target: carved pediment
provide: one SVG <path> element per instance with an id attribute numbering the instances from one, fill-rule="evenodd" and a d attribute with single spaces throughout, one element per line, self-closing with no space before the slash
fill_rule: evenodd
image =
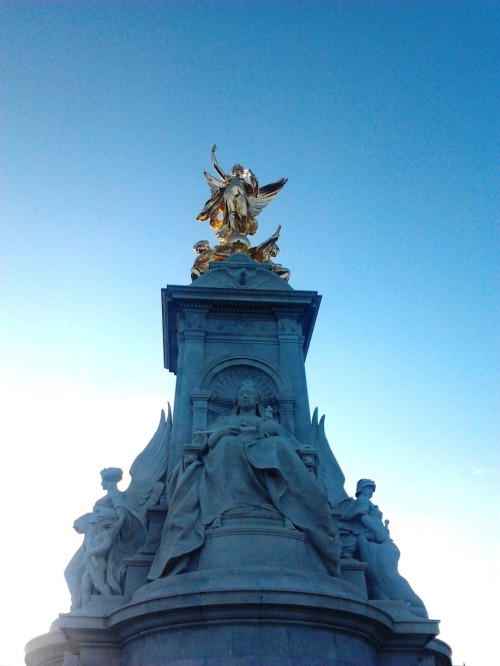
<path id="1" fill-rule="evenodd" d="M 245 254 L 238 252 L 228 257 L 224 262 L 211 262 L 209 270 L 198 278 L 194 284 L 198 287 L 211 287 L 249 289 L 284 290 L 293 291 L 292 287 L 274 272 L 270 264 L 262 264 L 255 261 Z"/>

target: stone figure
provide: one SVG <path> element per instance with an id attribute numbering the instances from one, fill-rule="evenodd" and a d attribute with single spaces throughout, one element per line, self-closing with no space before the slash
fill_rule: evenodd
<path id="1" fill-rule="evenodd" d="M 83 560 L 84 570 L 81 583 L 81 605 L 85 607 L 89 603 L 93 592 L 109 596 L 116 594 L 121 594 L 121 589 L 116 580 L 116 575 L 108 575 L 110 554 L 121 526 L 125 518 L 124 514 L 120 515 L 119 510 L 111 509 L 101 509 L 96 513 L 95 522 L 92 522 L 86 538 L 83 554 Z"/>
<path id="2" fill-rule="evenodd" d="M 399 574 L 398 567 L 400 551 L 390 537 L 388 526 L 389 521 L 383 521 L 383 514 L 371 500 L 376 488 L 375 482 L 369 479 L 362 479 L 357 482 L 356 499 L 350 498 L 340 503 L 335 510 L 340 519 L 339 524 L 343 547 L 343 557 L 355 557 L 367 564 L 365 575 L 369 599 L 377 600 L 391 600 L 404 602 L 412 613 L 421 617 L 428 618 L 427 612 L 422 601 L 413 590 L 406 579 Z"/>
<path id="3" fill-rule="evenodd" d="M 257 232 L 258 223 L 255 218 L 261 211 L 277 194 L 288 180 L 284 178 L 260 188 L 257 179 L 251 170 L 238 164 L 232 167 L 231 174 L 226 174 L 219 165 L 215 157 L 217 146 L 213 145 L 211 155 L 212 165 L 222 180 L 217 179 L 207 172 L 203 172 L 210 187 L 212 195 L 197 218 L 200 222 L 208 220 L 223 244 L 232 234 L 253 235 Z"/>
<path id="4" fill-rule="evenodd" d="M 244 516 L 256 508 L 281 517 L 284 523 L 304 532 L 321 557 L 331 575 L 338 575 L 339 551 L 338 531 L 331 515 L 331 510 L 325 491 L 300 458 L 301 443 L 277 421 L 270 417 L 262 407 L 259 392 L 254 382 L 246 380 L 237 389 L 234 408 L 230 414 L 218 417 L 210 427 L 208 439 L 200 459 L 191 459 L 184 469 L 179 465 L 169 484 L 169 508 L 160 546 L 149 575 L 150 581 L 165 575 L 183 573 L 188 570 L 190 556 L 204 544 L 206 528 L 219 525 L 223 514 Z"/>
<path id="5" fill-rule="evenodd" d="M 169 406 L 168 420 L 162 410 L 159 426 L 153 438 L 130 467 L 131 484 L 124 492 L 117 488 L 124 474 L 120 468 L 106 468 L 101 471 L 102 486 L 107 494 L 96 502 L 91 513 L 87 513 L 75 520 L 74 529 L 85 536 L 83 542 L 67 566 L 64 574 L 71 594 L 71 610 L 75 610 L 89 603 L 92 594 L 109 596 L 122 594 L 125 558 L 134 555 L 145 544 L 147 535 L 147 510 L 157 502 L 164 489 L 163 478 L 167 469 L 172 419 Z"/>
<path id="6" fill-rule="evenodd" d="M 71 610 L 75 610 L 81 606 L 81 593 L 82 581 L 85 570 L 84 558 L 85 548 L 85 535 L 90 529 L 92 513 L 88 513 L 81 516 L 74 521 L 73 526 L 74 530 L 79 534 L 84 536 L 84 541 L 80 547 L 73 556 L 67 566 L 64 572 L 64 576 L 71 595 Z"/>
<path id="7" fill-rule="evenodd" d="M 77 532 L 86 534 L 82 545 L 75 554 L 65 570 L 65 576 L 72 598 L 71 611 L 83 606 L 89 602 L 92 594 L 101 594 L 109 596 L 121 593 L 121 586 L 125 557 L 135 554 L 146 541 L 146 525 L 144 512 L 139 506 L 135 506 L 127 497 L 126 493 L 119 490 L 116 486 L 123 476 L 121 468 L 106 468 L 101 471 L 102 486 L 107 495 L 97 501 L 92 512 L 77 519 L 74 525 Z"/>

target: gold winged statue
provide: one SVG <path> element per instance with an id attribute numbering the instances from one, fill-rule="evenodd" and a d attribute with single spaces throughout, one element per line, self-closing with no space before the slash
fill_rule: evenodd
<path id="1" fill-rule="evenodd" d="M 274 198 L 287 182 L 285 178 L 261 187 L 251 170 L 238 164 L 232 167 L 231 174 L 226 174 L 219 165 L 215 157 L 217 146 L 213 145 L 211 155 L 212 165 L 222 180 L 216 178 L 207 172 L 203 172 L 210 187 L 212 195 L 196 219 L 203 222 L 208 219 L 221 244 L 225 244 L 233 234 L 252 235 L 256 233 L 258 224 L 255 218 L 270 201 Z"/>

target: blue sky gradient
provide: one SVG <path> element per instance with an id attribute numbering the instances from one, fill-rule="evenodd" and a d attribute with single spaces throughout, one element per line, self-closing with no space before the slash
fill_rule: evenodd
<path id="1" fill-rule="evenodd" d="M 219 163 L 228 170 L 236 161 L 253 169 L 262 185 L 286 176 L 290 182 L 259 218 L 258 243 L 282 224 L 279 261 L 291 269 L 293 288 L 319 291 L 323 299 L 307 362 L 310 403 L 326 415 L 327 435 L 353 493 L 358 477 L 377 479 L 376 500 L 391 522 L 392 535 L 402 550 L 401 568 L 434 616 L 442 620 L 442 637 L 454 649 L 454 663 L 489 666 L 496 648 L 494 623 L 482 614 L 490 603 L 498 555 L 499 461 L 496 387 L 498 375 L 498 81 L 500 5 L 488 2 L 52 2 L 4 0 L 0 7 L 3 76 L 0 126 L 2 146 L 1 359 L 6 411 L 1 433 L 14 460 L 1 485 L 3 507 L 15 505 L 4 526 L 19 551 L 2 575 L 21 567 L 22 581 L 2 580 L 9 640 L 0 646 L 0 663 L 20 666 L 24 643 L 70 606 L 61 572 L 80 542 L 70 525 L 100 497 L 99 470 L 108 464 L 128 469 L 155 429 L 160 409 L 173 399 L 175 378 L 163 369 L 160 287 L 188 283 L 195 241 L 214 238 L 208 226 L 195 220 L 210 193 L 202 172 L 210 169 L 210 148 L 217 142 Z M 32 565 L 32 548 L 46 543 L 38 556 L 43 576 Z M 15 612 L 24 614 L 24 627 L 11 627 Z"/>

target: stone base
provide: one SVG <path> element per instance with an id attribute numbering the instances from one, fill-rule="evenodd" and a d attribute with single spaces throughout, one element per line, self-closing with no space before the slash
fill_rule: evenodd
<path id="1" fill-rule="evenodd" d="M 27 644 L 27 666 L 61 666 L 76 663 L 80 666 L 249 666 L 411 666 L 451 666 L 450 649 L 435 638 L 438 632 L 438 622 L 419 619 L 394 602 L 386 606 L 367 601 L 354 585 L 342 580 L 319 574 L 305 574 L 299 570 L 266 568 L 246 570 L 200 571 L 158 580 L 137 590 L 130 601 L 117 608 L 107 607 L 99 617 L 94 607 L 60 616 L 48 634 L 34 639 Z M 99 604 L 98 596 L 91 604 Z"/>
<path id="2" fill-rule="evenodd" d="M 205 541 L 197 557 L 196 566 L 197 571 L 208 570 L 226 571 L 233 568 L 244 569 L 272 566 L 276 570 L 289 567 L 306 572 L 328 575 L 328 571 L 323 561 L 304 533 L 294 528 L 292 524 L 286 527 L 282 516 L 277 520 L 270 520 L 262 526 L 254 519 L 250 527 L 247 519 L 244 524 L 237 520 L 232 520 L 224 516 L 220 526 L 205 530 Z"/>
<path id="3" fill-rule="evenodd" d="M 340 571 L 341 579 L 346 581 L 354 585 L 362 595 L 364 598 L 368 598 L 365 574 L 367 564 L 351 558 L 346 558 L 340 560 Z"/>

